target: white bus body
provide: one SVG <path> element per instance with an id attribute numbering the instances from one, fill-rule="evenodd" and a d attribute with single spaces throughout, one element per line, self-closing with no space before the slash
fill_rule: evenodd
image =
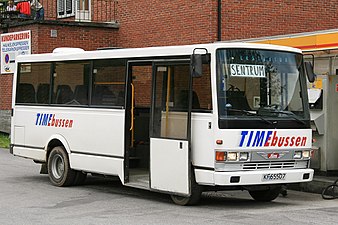
<path id="1" fill-rule="evenodd" d="M 236 189 L 247 189 L 255 200 L 268 201 L 276 198 L 283 184 L 312 181 L 314 171 L 309 168 L 312 133 L 310 128 L 305 74 L 301 52 L 297 49 L 279 46 L 237 43 L 217 43 L 200 45 L 90 51 L 59 51 L 49 54 L 19 56 L 16 61 L 18 69 L 13 82 L 13 113 L 11 127 L 11 154 L 32 159 L 46 167 L 53 184 L 59 186 L 82 184 L 87 173 L 118 176 L 124 185 L 168 193 L 172 196 L 175 203 L 183 205 L 196 203 L 202 191 Z M 203 74 L 199 77 L 193 77 L 190 70 L 193 52 L 203 57 Z"/>

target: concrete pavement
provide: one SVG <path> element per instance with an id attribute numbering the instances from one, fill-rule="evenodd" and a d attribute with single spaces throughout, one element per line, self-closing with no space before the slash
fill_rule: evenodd
<path id="1" fill-rule="evenodd" d="M 306 192 L 312 193 L 316 193 L 321 194 L 323 190 L 323 189 L 332 184 L 338 179 L 338 177 L 336 177 L 320 176 L 315 174 L 313 181 L 305 183 L 296 184 L 292 184 L 288 185 L 288 189 Z M 4 149 L 0 149 L 1 150 L 6 150 Z"/>

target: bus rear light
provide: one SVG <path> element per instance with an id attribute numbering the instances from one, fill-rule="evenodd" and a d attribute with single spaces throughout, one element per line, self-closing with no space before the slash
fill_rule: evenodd
<path id="1" fill-rule="evenodd" d="M 221 145 L 223 144 L 223 140 L 216 140 L 216 144 Z"/>
<path id="2" fill-rule="evenodd" d="M 216 153 L 215 157 L 216 161 L 225 161 L 226 159 L 226 153 L 224 152 L 216 151 Z"/>

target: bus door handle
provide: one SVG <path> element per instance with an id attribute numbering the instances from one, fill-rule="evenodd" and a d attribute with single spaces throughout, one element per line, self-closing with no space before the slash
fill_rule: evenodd
<path id="1" fill-rule="evenodd" d="M 131 132 L 134 128 L 134 96 L 135 98 L 134 93 L 134 86 L 131 82 L 131 125 L 130 130 Z"/>

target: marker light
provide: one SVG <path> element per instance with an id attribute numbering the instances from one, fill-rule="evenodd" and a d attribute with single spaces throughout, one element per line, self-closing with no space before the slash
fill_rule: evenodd
<path id="1" fill-rule="evenodd" d="M 309 150 L 305 150 L 305 152 L 304 150 L 302 154 L 303 158 L 310 158 L 311 154 L 310 156 L 310 151 Z"/>
<path id="2" fill-rule="evenodd" d="M 230 161 L 237 161 L 237 160 L 238 156 L 237 158 L 238 154 L 237 152 L 228 152 L 227 155 L 227 160 Z"/>
<path id="3" fill-rule="evenodd" d="M 216 144 L 220 145 L 223 144 L 223 140 L 216 140 Z"/>
<path id="4" fill-rule="evenodd" d="M 249 153 L 247 152 L 240 152 L 239 161 L 248 161 L 249 157 Z"/>
<path id="5" fill-rule="evenodd" d="M 226 154 L 227 153 L 223 152 L 216 151 L 216 153 L 215 157 L 216 161 L 225 161 L 226 159 Z"/>
<path id="6" fill-rule="evenodd" d="M 294 155 L 294 159 L 301 159 L 302 157 L 302 151 L 295 151 Z"/>

